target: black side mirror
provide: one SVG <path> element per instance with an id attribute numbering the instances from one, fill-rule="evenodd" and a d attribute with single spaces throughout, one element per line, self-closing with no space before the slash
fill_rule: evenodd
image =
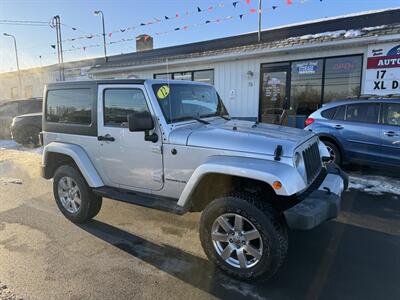
<path id="1" fill-rule="evenodd" d="M 145 135 L 145 140 L 148 141 L 157 142 L 158 140 L 158 135 L 155 133 L 150 134 L 150 132 L 148 132 L 155 128 L 154 127 L 154 122 L 152 117 L 150 113 L 148 112 L 133 112 L 135 113 L 130 113 L 128 116 L 128 123 L 129 131 L 134 132 L 139 132 L 144 131 Z"/>
<path id="2" fill-rule="evenodd" d="M 135 113 L 131 113 L 128 115 L 128 119 L 129 131 L 133 132 L 148 131 L 152 130 L 154 128 L 154 124 L 153 119 L 150 113 L 146 112 L 133 112 Z"/>

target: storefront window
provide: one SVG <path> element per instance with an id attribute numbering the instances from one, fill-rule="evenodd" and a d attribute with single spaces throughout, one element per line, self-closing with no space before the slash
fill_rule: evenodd
<path id="1" fill-rule="evenodd" d="M 192 80 L 192 73 L 190 72 L 177 72 L 179 73 L 174 73 L 173 75 L 173 79 L 176 80 Z"/>
<path id="2" fill-rule="evenodd" d="M 321 103 L 322 82 L 323 66 L 323 59 L 311 60 L 294 62 L 292 63 L 291 80 L 291 111 L 297 115 L 309 115 L 317 109 Z"/>
<path id="3" fill-rule="evenodd" d="M 193 80 L 195 81 L 207 83 L 212 84 L 214 83 L 214 71 L 212 70 L 206 70 L 202 71 L 194 71 L 193 74 Z"/>
<path id="4" fill-rule="evenodd" d="M 362 62 L 362 56 L 352 56 L 348 57 L 330 58 L 326 59 L 325 72 L 325 81 L 323 102 L 326 103 L 338 99 L 346 99 L 344 98 L 359 96 L 360 92 Z"/>
<path id="5" fill-rule="evenodd" d="M 193 71 L 177 72 L 157 74 L 154 74 L 154 78 L 157 79 L 165 79 L 184 80 L 188 80 L 202 82 L 212 84 L 214 84 L 214 70 L 202 70 L 198 71 Z"/>

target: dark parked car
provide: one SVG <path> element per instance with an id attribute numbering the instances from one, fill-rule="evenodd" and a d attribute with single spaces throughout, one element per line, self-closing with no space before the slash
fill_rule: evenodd
<path id="1" fill-rule="evenodd" d="M 393 167 L 400 167 L 400 98 L 371 98 L 363 100 L 349 100 L 333 102 L 324 106 L 309 116 L 305 123 L 305 130 L 316 132 L 327 147 L 330 152 L 333 159 L 336 163 L 351 162 L 369 165 Z"/>
<path id="2" fill-rule="evenodd" d="M 13 139 L 18 143 L 24 145 L 39 146 L 39 134 L 42 128 L 42 113 L 33 113 L 31 114 L 27 114 L 18 116 L 13 119 L 11 126 L 11 134 Z"/>
<path id="3" fill-rule="evenodd" d="M 0 139 L 8 139 L 11 137 L 10 130 L 10 126 L 14 117 L 25 114 L 37 113 L 42 111 L 42 98 L 30 98 L 32 99 L 19 100 L 3 102 L 0 102 Z"/>

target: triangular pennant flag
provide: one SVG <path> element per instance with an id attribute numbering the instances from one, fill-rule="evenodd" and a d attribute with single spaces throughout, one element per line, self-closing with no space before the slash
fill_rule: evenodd
<path id="1" fill-rule="evenodd" d="M 250 4 L 251 0 L 246 0 L 246 3 L 249 4 Z"/>
<path id="2" fill-rule="evenodd" d="M 84 52 L 86 49 L 85 45 L 83 48 Z"/>
<path id="3" fill-rule="evenodd" d="M 243 18 L 243 14 L 240 14 L 239 17 L 241 20 Z"/>
<path id="4" fill-rule="evenodd" d="M 120 29 L 121 32 L 125 32 L 127 30 L 125 29 Z"/>
<path id="5" fill-rule="evenodd" d="M 179 13 L 176 13 L 175 18 L 179 18 Z"/>
<path id="6" fill-rule="evenodd" d="M 111 31 L 108 35 L 110 38 L 112 37 L 112 33 Z"/>
<path id="7" fill-rule="evenodd" d="M 250 9 L 250 11 L 249 9 L 250 13 L 254 13 L 257 12 L 257 9 Z"/>
<path id="8" fill-rule="evenodd" d="M 183 30 L 187 30 L 189 27 L 190 26 L 186 25 L 183 27 Z"/>
<path id="9" fill-rule="evenodd" d="M 287 0 L 287 5 L 292 5 L 293 3 L 293 1 L 291 0 Z"/>
<path id="10" fill-rule="evenodd" d="M 173 30 L 177 31 L 181 29 L 180 28 L 178 27 Z"/>
<path id="11" fill-rule="evenodd" d="M 202 11 L 199 6 L 198 8 L 197 6 L 197 11 L 200 12 Z"/>
<path id="12" fill-rule="evenodd" d="M 74 27 L 72 27 L 72 30 L 75 30 L 73 31 L 78 30 Z"/>
<path id="13" fill-rule="evenodd" d="M 210 22 L 212 21 L 208 20 L 204 23 L 207 24 L 212 23 Z"/>
<path id="14" fill-rule="evenodd" d="M 169 17 L 167 16 L 163 17 L 167 20 L 169 20 Z"/>
<path id="15" fill-rule="evenodd" d="M 239 1 L 236 1 L 231 4 L 236 8 L 237 5 Z"/>
<path id="16" fill-rule="evenodd" d="M 277 7 L 278 6 L 272 6 L 272 8 L 274 11 Z"/>
<path id="17" fill-rule="evenodd" d="M 56 47 L 56 45 L 51 45 L 51 46 L 54 50 Z"/>
<path id="18" fill-rule="evenodd" d="M 89 39 L 93 38 L 93 35 L 89 35 L 91 36 L 86 36 L 87 39 Z"/>
<path id="19" fill-rule="evenodd" d="M 226 5 L 223 3 L 219 3 L 218 6 L 222 8 Z"/>
<path id="20" fill-rule="evenodd" d="M 212 6 L 208 7 L 209 12 L 210 11 L 214 9 L 213 8 L 215 7 Z"/>
<path id="21" fill-rule="evenodd" d="M 145 26 L 147 24 L 143 23 L 140 23 L 140 26 Z"/>

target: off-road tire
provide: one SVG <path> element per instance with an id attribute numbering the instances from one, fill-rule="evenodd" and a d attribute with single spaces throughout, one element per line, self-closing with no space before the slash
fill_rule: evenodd
<path id="1" fill-rule="evenodd" d="M 288 235 L 286 222 L 283 215 L 275 210 L 268 204 L 247 193 L 235 193 L 214 200 L 206 207 L 202 214 L 200 222 L 200 239 L 204 250 L 209 259 L 218 267 L 226 273 L 231 276 L 241 280 L 250 280 L 259 279 L 266 280 L 272 277 L 282 265 L 286 257 L 288 248 Z M 245 269 L 233 267 L 223 260 L 215 250 L 211 236 L 212 225 L 218 216 L 222 215 L 227 213 L 232 213 L 241 215 L 253 223 L 260 234 L 264 245 L 261 259 L 255 266 Z"/>
<path id="2" fill-rule="evenodd" d="M 74 167 L 70 165 L 61 165 L 55 172 L 53 183 L 53 192 L 57 205 L 64 216 L 74 223 L 84 223 L 90 220 L 96 216 L 99 212 L 101 208 L 102 204 L 102 198 L 94 194 L 79 171 Z M 81 204 L 79 210 L 75 213 L 71 213 L 65 209 L 61 202 L 60 198 L 58 194 L 58 184 L 61 178 L 66 176 L 72 178 L 75 182 L 79 188 L 81 197 Z"/>
<path id="3" fill-rule="evenodd" d="M 34 126 L 25 126 L 16 130 L 14 138 L 15 141 L 20 144 L 24 146 L 34 147 L 38 147 L 40 143 L 39 142 L 39 137 L 40 129 Z"/>
<path id="4" fill-rule="evenodd" d="M 342 161 L 342 158 L 341 153 L 338 147 L 333 143 L 329 141 L 323 141 L 323 142 L 328 149 L 330 148 L 334 153 L 334 160 L 332 160 L 332 162 L 338 164 L 336 165 L 341 165 Z"/>

